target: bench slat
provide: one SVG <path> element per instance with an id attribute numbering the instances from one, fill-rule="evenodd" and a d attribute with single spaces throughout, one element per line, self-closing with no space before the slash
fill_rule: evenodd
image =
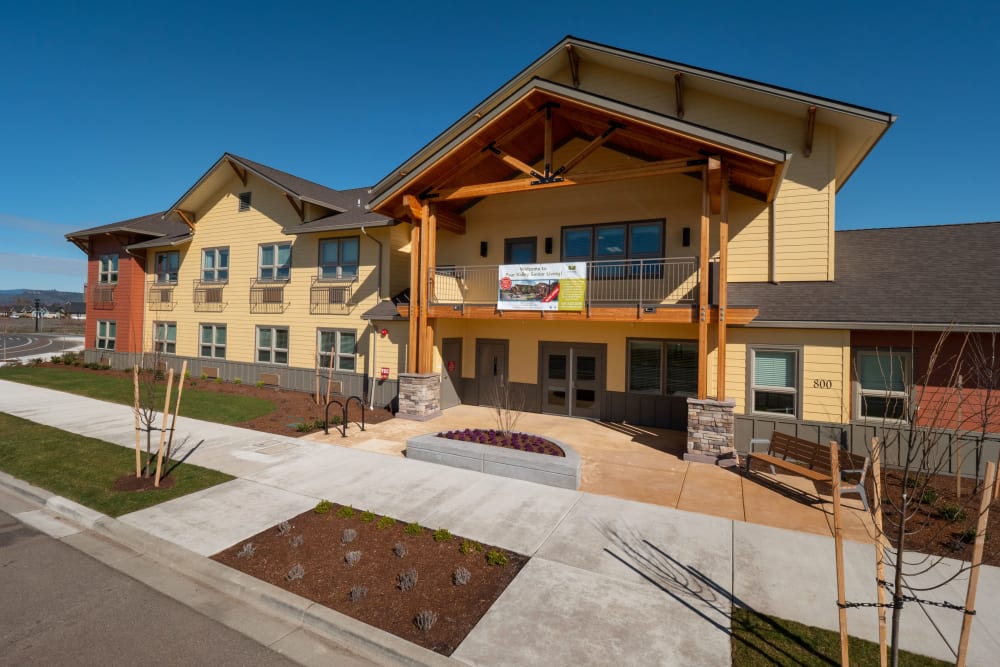
<path id="1" fill-rule="evenodd" d="M 827 482 L 831 481 L 831 476 L 814 470 L 809 469 L 783 459 L 765 454 L 755 453 L 750 453 L 748 457 L 795 473 L 814 481 Z"/>

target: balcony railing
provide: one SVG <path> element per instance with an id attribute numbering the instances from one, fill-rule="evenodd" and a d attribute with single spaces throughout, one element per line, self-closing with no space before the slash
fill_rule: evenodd
<path id="1" fill-rule="evenodd" d="M 199 280 L 193 280 L 193 303 L 195 311 L 204 312 L 220 312 L 224 310 L 227 304 L 224 298 L 224 292 L 227 282 L 206 282 Z"/>
<path id="2" fill-rule="evenodd" d="M 335 279 L 324 279 L 314 275 L 310 288 L 310 314 L 335 314 L 349 312 L 354 305 L 353 296 L 355 285 L 358 280 L 356 276 L 347 278 Z"/>
<path id="3" fill-rule="evenodd" d="M 290 281 L 263 281 L 253 277 L 250 282 L 250 313 L 267 313 L 271 314 L 282 313 L 291 304 L 285 301 L 285 288 Z"/>
<path id="4" fill-rule="evenodd" d="M 116 284 L 97 284 L 99 285 L 85 286 L 88 296 L 89 305 L 96 309 L 113 309 L 115 301 L 114 295 L 116 287 Z"/>
<path id="5" fill-rule="evenodd" d="M 597 261 L 587 263 L 587 284 L 585 298 L 588 307 L 632 305 L 645 306 L 694 304 L 697 300 L 699 280 L 698 257 L 666 258 Z M 481 266 L 440 266 L 435 269 L 433 303 L 439 305 L 488 305 L 497 303 L 498 295 L 499 267 L 495 265 Z"/>
<path id="6" fill-rule="evenodd" d="M 175 290 L 177 286 L 176 282 L 158 282 L 154 279 L 147 284 L 147 297 L 146 301 L 148 309 L 154 311 L 166 311 L 173 310 L 176 304 L 175 299 Z"/>

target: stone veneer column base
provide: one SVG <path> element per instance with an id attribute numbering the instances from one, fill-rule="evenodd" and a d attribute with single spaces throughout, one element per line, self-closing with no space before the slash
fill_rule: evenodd
<path id="1" fill-rule="evenodd" d="M 439 374 L 399 373 L 399 393 L 397 417 L 419 421 L 425 421 L 442 415 L 440 407 L 440 383 L 441 379 Z"/>
<path id="2" fill-rule="evenodd" d="M 688 398 L 688 426 L 687 451 L 683 460 L 692 462 L 709 463 L 726 467 L 738 466 L 734 445 L 735 425 L 735 400 L 721 400 Z"/>

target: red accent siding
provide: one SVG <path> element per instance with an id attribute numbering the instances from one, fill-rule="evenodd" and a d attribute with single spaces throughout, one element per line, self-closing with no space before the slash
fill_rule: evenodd
<path id="1" fill-rule="evenodd" d="M 116 351 L 127 352 L 141 352 L 143 339 L 145 274 L 143 263 L 125 251 L 123 246 L 136 241 L 130 238 L 125 239 L 106 235 L 92 238 L 87 273 L 87 317 L 85 331 L 85 348 L 90 349 L 96 348 L 97 321 L 102 320 L 115 321 L 117 329 L 116 342 Z M 93 300 L 93 289 L 99 286 L 99 255 L 117 254 L 119 258 L 119 273 L 112 304 L 96 306 Z"/>

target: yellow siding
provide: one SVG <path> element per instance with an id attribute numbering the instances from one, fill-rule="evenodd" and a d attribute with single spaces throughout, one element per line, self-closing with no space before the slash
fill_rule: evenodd
<path id="1" fill-rule="evenodd" d="M 403 223 L 391 228 L 390 243 L 389 271 L 390 275 L 388 283 L 390 287 L 386 297 L 391 297 L 401 292 L 409 286 L 410 272 L 410 238 L 411 224 Z"/>

